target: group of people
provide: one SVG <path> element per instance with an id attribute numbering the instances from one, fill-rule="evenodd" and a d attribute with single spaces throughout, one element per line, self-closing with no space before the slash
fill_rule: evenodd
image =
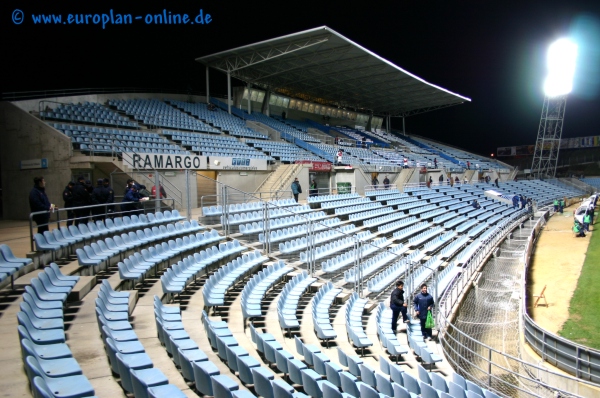
<path id="1" fill-rule="evenodd" d="M 115 199 L 114 191 L 108 178 L 98 179 L 95 188 L 90 180 L 86 180 L 84 176 L 80 175 L 76 182 L 70 181 L 64 189 L 62 195 L 64 203 L 64 208 L 67 212 L 67 226 L 87 223 L 90 217 L 95 221 L 102 220 L 113 215 L 115 208 L 113 204 Z M 38 234 L 49 230 L 48 226 L 51 214 L 58 207 L 51 203 L 46 193 L 46 183 L 43 176 L 33 178 L 34 185 L 29 195 L 30 212 L 35 213 L 32 219 L 36 223 Z M 143 212 L 141 202 L 150 199 L 142 192 L 147 188 L 143 185 L 139 184 L 132 179 L 128 179 L 121 206 L 121 211 L 133 214 Z M 159 194 L 161 199 L 168 197 L 162 185 L 157 189 L 153 186 L 151 196 L 155 197 Z"/>
<path id="2" fill-rule="evenodd" d="M 562 198 L 555 198 L 553 202 L 554 210 L 556 212 L 558 212 L 562 214 L 565 206 L 565 200 Z"/>
<path id="3" fill-rule="evenodd" d="M 375 173 L 372 177 L 371 185 L 372 185 L 374 189 L 378 189 L 378 187 L 380 183 L 378 179 L 376 174 Z M 383 188 L 385 189 L 389 189 L 390 187 L 390 181 L 387 175 L 386 175 L 383 181 Z"/>
<path id="4" fill-rule="evenodd" d="M 433 296 L 428 293 L 428 288 L 426 284 L 422 284 L 420 293 L 415 296 L 412 301 L 414 311 L 420 322 L 421 330 L 424 339 L 428 339 L 431 341 L 433 337 L 431 328 L 426 327 L 426 323 L 429 312 L 433 310 L 434 304 Z M 397 331 L 397 322 L 400 314 L 404 323 L 408 323 L 409 319 L 407 313 L 408 303 L 404 298 L 404 282 L 399 280 L 396 284 L 396 288 L 392 293 L 390 299 L 390 307 L 392 310 L 392 330 L 395 334 Z"/>
<path id="5" fill-rule="evenodd" d="M 526 197 L 521 194 L 517 195 L 512 196 L 513 209 L 524 209 L 526 208 L 531 209 L 532 207 L 532 199 Z"/>

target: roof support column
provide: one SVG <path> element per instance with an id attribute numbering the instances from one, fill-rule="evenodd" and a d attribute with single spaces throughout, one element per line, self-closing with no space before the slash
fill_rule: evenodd
<path id="1" fill-rule="evenodd" d="M 405 122 L 405 117 L 403 114 L 402 119 L 402 132 L 406 137 Z"/>
<path id="2" fill-rule="evenodd" d="M 268 116 L 270 116 L 270 107 L 269 105 L 270 101 L 271 91 L 272 90 L 268 89 L 267 90 L 264 97 L 262 105 L 261 110 L 262 113 Z"/>
<path id="3" fill-rule="evenodd" d="M 209 68 L 210 67 L 206 66 L 206 103 L 209 104 L 210 102 L 209 97 L 210 99 L 209 86 Z"/>
<path id="4" fill-rule="evenodd" d="M 232 101 L 231 86 L 231 72 L 229 71 L 227 71 L 227 90 L 228 108 L 228 112 L 231 116 L 231 105 Z"/>
<path id="5" fill-rule="evenodd" d="M 251 88 L 252 86 L 249 82 L 247 85 L 248 96 L 247 97 L 247 105 L 248 113 L 250 116 L 252 112 L 251 97 L 251 92 L 252 94 Z"/>
<path id="6" fill-rule="evenodd" d="M 370 132 L 371 131 L 371 127 L 373 115 L 372 112 L 369 116 L 367 123 L 365 127 L 365 130 Z"/>

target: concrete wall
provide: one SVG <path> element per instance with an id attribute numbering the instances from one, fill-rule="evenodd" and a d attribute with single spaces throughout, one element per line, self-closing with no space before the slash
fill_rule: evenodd
<path id="1" fill-rule="evenodd" d="M 269 175 L 271 171 L 230 171 L 221 170 L 217 172 L 217 180 L 218 182 L 232 187 L 238 190 L 249 193 L 253 195 L 255 191 Z M 247 175 L 240 175 L 245 174 Z"/>
<path id="2" fill-rule="evenodd" d="M 46 191 L 51 202 L 59 206 L 63 206 L 62 191 L 71 177 L 70 164 L 70 139 L 50 126 L 11 103 L 7 102 L 0 102 L 0 135 L 4 138 L 0 148 L 0 157 L 2 178 L 3 204 L 4 219 L 28 219 L 30 212 L 28 198 L 29 192 L 33 186 L 33 176 L 44 176 L 46 183 Z M 20 170 L 20 161 L 24 160 L 48 158 L 48 169 Z"/>
<path id="3" fill-rule="evenodd" d="M 191 99 L 195 102 L 206 102 L 206 97 L 202 96 L 193 96 L 181 94 L 155 93 L 110 93 L 108 94 L 92 94 L 72 96 L 52 97 L 41 99 L 37 99 L 18 101 L 12 102 L 17 106 L 27 112 L 39 112 L 40 102 L 45 101 L 43 105 L 45 107 L 55 108 L 59 105 L 55 103 L 50 103 L 47 101 L 52 101 L 60 103 L 71 103 L 96 102 L 102 104 L 106 103 L 109 99 L 121 99 L 125 100 L 132 99 L 156 99 L 161 100 L 165 98 L 184 101 L 188 101 Z"/>
<path id="4" fill-rule="evenodd" d="M 347 182 L 351 183 L 352 188 L 355 189 L 356 185 L 355 170 L 347 169 L 349 170 L 336 170 L 333 180 L 333 189 L 337 189 L 337 183 L 340 182 Z"/>

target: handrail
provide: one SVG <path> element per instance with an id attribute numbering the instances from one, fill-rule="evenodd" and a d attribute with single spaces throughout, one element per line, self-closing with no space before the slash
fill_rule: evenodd
<path id="1" fill-rule="evenodd" d="M 480 359 L 488 364 L 487 369 L 482 369 L 476 366 L 471 358 L 470 363 L 487 376 L 488 387 L 492 385 L 492 379 L 495 384 L 507 385 L 510 389 L 521 391 L 524 396 L 571 396 L 578 396 L 570 391 L 564 391 L 572 381 L 581 382 L 595 386 L 594 384 L 555 372 L 549 370 L 539 365 L 530 363 L 507 354 L 484 344 L 463 332 L 449 320 L 455 315 L 455 308 L 462 300 L 471 284 L 477 277 L 479 269 L 484 266 L 485 262 L 510 231 L 529 217 L 529 213 L 519 212 L 510 217 L 502 226 L 499 231 L 486 240 L 463 266 L 463 271 L 446 290 L 439 301 L 437 316 L 441 346 L 449 361 L 456 367 L 462 367 L 453 358 L 457 357 L 464 359 L 464 355 Z M 562 379 L 564 387 L 560 388 L 546 383 L 547 377 L 540 377 L 540 374 L 549 374 Z M 498 360 L 492 361 L 492 355 L 506 358 L 503 362 L 516 364 L 511 368 L 500 366 Z M 500 368 L 503 374 L 511 375 L 509 378 L 502 378 L 492 372 L 492 367 Z M 545 395 L 529 391 L 533 390 L 538 391 L 548 391 Z M 473 346 L 480 347 L 477 351 L 470 348 Z M 515 383 L 509 380 L 516 378 Z M 481 353 L 487 353 L 486 357 Z M 455 338 L 454 333 L 458 334 Z M 515 366 L 518 370 L 514 371 Z"/>
<path id="2" fill-rule="evenodd" d="M 104 208 L 104 216 L 108 214 L 109 207 L 120 206 L 130 204 L 135 204 L 141 202 L 112 202 L 114 203 L 109 203 L 76 207 L 60 208 L 56 208 L 51 211 L 45 211 L 33 212 L 29 214 L 30 245 L 32 253 L 34 250 L 35 252 L 33 235 L 34 237 L 33 215 L 50 214 L 50 218 L 52 218 L 52 214 L 56 214 L 56 220 L 54 221 L 49 220 L 48 224 L 37 224 L 36 222 L 37 227 L 44 226 L 49 226 L 54 223 L 58 228 L 62 222 L 79 220 L 81 218 L 68 218 L 68 212 L 69 212 L 81 209 L 89 209 L 90 211 L 95 208 Z M 152 203 L 157 201 L 161 202 L 174 201 L 171 197 L 166 199 L 150 199 L 140 203 Z M 119 211 L 120 214 L 139 212 L 139 210 L 143 210 L 145 215 L 146 210 L 145 207 L 143 209 L 139 209 L 132 211 Z M 61 218 L 61 213 L 67 212 L 67 218 Z M 82 217 L 85 219 L 96 216 L 92 214 L 90 217 Z M 113 212 L 112 214 L 117 214 Z"/>

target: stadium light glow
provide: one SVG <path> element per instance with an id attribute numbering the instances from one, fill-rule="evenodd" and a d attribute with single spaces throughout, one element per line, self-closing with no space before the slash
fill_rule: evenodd
<path id="1" fill-rule="evenodd" d="M 553 97 L 565 95 L 571 92 L 573 84 L 573 80 L 575 71 L 578 46 L 568 39 L 560 39 L 551 44 L 548 50 L 547 59 L 548 74 L 544 84 L 544 91 L 546 96 Z"/>

